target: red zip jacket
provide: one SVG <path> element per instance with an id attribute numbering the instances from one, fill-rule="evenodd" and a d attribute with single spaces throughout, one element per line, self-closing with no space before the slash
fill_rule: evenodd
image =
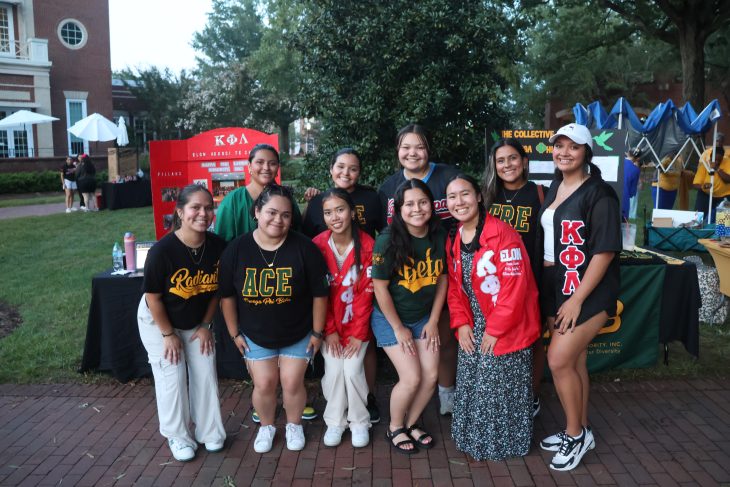
<path id="1" fill-rule="evenodd" d="M 374 292 L 371 277 L 372 255 L 374 240 L 366 232 L 359 231 L 361 246 L 361 268 L 356 281 L 352 284 L 355 264 L 354 255 L 354 249 L 347 256 L 342 267 L 342 271 L 338 270 L 334 254 L 328 243 L 331 233 L 329 229 L 314 237 L 313 242 L 320 250 L 327 264 L 329 274 L 330 290 L 324 335 L 329 335 L 337 331 L 342 346 L 346 346 L 351 336 L 364 341 L 370 341 L 372 337 L 370 322 Z"/>
<path id="2" fill-rule="evenodd" d="M 472 282 L 479 305 L 486 322 L 486 333 L 498 338 L 494 350 L 494 355 L 502 355 L 527 348 L 533 344 L 540 334 L 540 315 L 537 289 L 526 250 L 518 233 L 507 224 L 488 214 L 479 241 L 481 247 L 475 252 L 472 270 Z M 473 328 L 474 320 L 468 298 L 462 287 L 461 238 L 461 223 L 452 241 L 447 241 L 447 264 L 449 272 L 448 301 L 451 328 L 455 330 L 466 323 Z"/>

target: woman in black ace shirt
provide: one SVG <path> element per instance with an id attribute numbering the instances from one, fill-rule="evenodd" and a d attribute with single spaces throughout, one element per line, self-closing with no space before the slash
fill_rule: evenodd
<path id="1" fill-rule="evenodd" d="M 276 430 L 274 423 L 277 400 L 277 387 L 281 382 L 284 407 L 287 416 L 286 441 L 288 450 L 300 450 L 304 448 L 305 440 L 301 417 L 306 398 L 304 375 L 308 363 L 320 347 L 324 328 L 329 290 L 326 265 L 318 248 L 305 236 L 291 230 L 294 202 L 290 192 L 284 187 L 272 184 L 265 187 L 254 203 L 254 214 L 258 224 L 257 229 L 231 241 L 221 259 L 220 284 L 221 306 L 229 334 L 246 361 L 254 383 L 252 402 L 260 418 L 260 427 L 254 442 L 254 450 L 259 453 L 268 452 L 272 447 Z"/>

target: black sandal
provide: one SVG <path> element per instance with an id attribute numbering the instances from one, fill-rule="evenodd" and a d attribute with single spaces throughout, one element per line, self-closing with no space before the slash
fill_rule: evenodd
<path id="1" fill-rule="evenodd" d="M 433 448 L 435 440 L 432 435 L 426 432 L 421 426 L 416 423 L 411 426 L 407 428 L 407 433 L 410 438 L 421 448 L 425 449 L 429 449 Z M 412 433 L 416 428 L 424 432 L 417 438 L 414 437 Z M 423 441 L 429 438 L 432 440 L 428 442 Z"/>
<path id="2" fill-rule="evenodd" d="M 409 433 L 406 428 L 403 427 L 391 432 L 388 427 L 386 430 L 386 438 L 390 443 L 392 448 L 402 454 L 409 455 L 417 453 L 418 449 L 413 439 L 409 439 L 394 443 L 394 438 L 401 434 L 405 434 L 409 438 L 411 438 Z M 405 445 L 411 445 L 414 447 L 411 449 L 406 449 L 402 447 Z"/>

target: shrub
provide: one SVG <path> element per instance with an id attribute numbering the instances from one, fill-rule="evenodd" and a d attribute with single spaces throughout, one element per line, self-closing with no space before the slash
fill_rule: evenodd
<path id="1" fill-rule="evenodd" d="M 5 173 L 0 173 L 0 194 L 16 194 L 42 192 L 49 192 L 62 191 L 61 185 L 60 176 L 58 171 L 39 171 L 37 172 Z M 105 170 L 97 172 L 96 177 L 98 186 L 107 181 L 108 174 Z"/>

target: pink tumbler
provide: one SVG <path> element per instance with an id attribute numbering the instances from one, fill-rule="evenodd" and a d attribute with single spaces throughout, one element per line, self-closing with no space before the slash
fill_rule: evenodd
<path id="1" fill-rule="evenodd" d="M 126 257 L 126 270 L 131 271 L 136 271 L 135 252 L 135 245 L 136 239 L 133 233 L 127 232 L 124 236 L 124 245 Z"/>

